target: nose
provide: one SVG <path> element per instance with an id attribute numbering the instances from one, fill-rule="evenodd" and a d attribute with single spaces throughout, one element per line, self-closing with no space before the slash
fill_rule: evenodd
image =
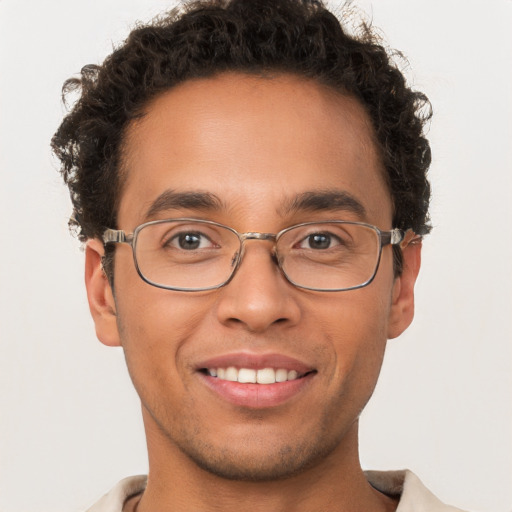
<path id="1" fill-rule="evenodd" d="M 272 255 L 272 243 L 255 240 L 246 241 L 242 262 L 231 282 L 221 289 L 217 312 L 218 319 L 222 324 L 233 327 L 240 326 L 250 332 L 263 332 L 278 325 L 287 326 L 295 325 L 300 320 L 300 310 L 296 295 L 301 292 L 288 282 L 281 272 Z"/>

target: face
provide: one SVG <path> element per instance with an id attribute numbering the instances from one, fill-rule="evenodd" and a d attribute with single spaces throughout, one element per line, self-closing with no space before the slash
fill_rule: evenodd
<path id="1" fill-rule="evenodd" d="M 334 459 L 350 458 L 357 450 L 357 418 L 372 393 L 379 373 L 387 338 L 398 335 L 412 319 L 412 289 L 420 257 L 406 254 L 404 276 L 394 279 L 391 246 L 384 247 L 376 279 L 366 288 L 343 292 L 313 292 L 294 287 L 281 274 L 272 257 L 272 242 L 248 240 L 242 263 L 229 285 L 214 291 L 188 293 L 165 290 L 148 285 L 137 275 L 129 245 L 117 244 L 115 264 L 115 299 L 100 268 L 101 245 L 97 240 L 88 244 L 86 282 L 98 336 L 105 344 L 123 346 L 129 371 L 142 402 L 151 462 L 174 456 L 225 478 L 262 480 L 286 477 Z M 213 78 L 189 81 L 156 98 L 147 108 L 145 116 L 131 125 L 126 138 L 125 168 L 127 177 L 119 209 L 118 227 L 131 233 L 137 225 L 151 220 L 184 217 L 213 220 L 243 232 L 276 233 L 289 226 L 307 221 L 348 220 L 370 223 L 384 230 L 391 229 L 392 206 L 365 112 L 358 102 L 313 82 L 286 75 L 270 78 L 225 74 Z M 267 384 L 233 382 L 227 379 L 237 369 L 239 379 L 267 368 L 289 380 Z M 350 208 L 342 201 L 319 201 L 314 205 L 299 204 L 306 193 L 322 196 L 326 192 L 356 200 L 363 208 Z M 214 197 L 215 201 L 190 201 L 190 192 Z"/>

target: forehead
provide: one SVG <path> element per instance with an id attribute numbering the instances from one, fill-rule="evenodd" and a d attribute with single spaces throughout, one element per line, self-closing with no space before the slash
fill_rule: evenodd
<path id="1" fill-rule="evenodd" d="M 391 218 L 391 202 L 376 149 L 371 124 L 362 106 L 354 99 L 315 82 L 289 75 L 281 75 L 270 78 L 228 73 L 211 78 L 188 81 L 162 94 L 147 105 L 144 116 L 129 127 L 125 142 L 124 165 L 127 178 L 122 191 L 118 219 L 120 227 L 128 228 L 150 219 L 147 213 L 155 214 L 154 202 L 167 193 L 206 193 L 215 197 L 217 209 L 229 216 L 242 216 L 249 222 L 272 223 L 272 216 L 283 216 L 283 204 L 292 204 L 301 194 L 324 192 L 351 196 L 363 206 L 365 217 L 360 219 L 387 228 Z M 160 216 L 173 217 L 172 212 L 162 211 Z M 260 224 L 249 229 L 264 229 Z"/>

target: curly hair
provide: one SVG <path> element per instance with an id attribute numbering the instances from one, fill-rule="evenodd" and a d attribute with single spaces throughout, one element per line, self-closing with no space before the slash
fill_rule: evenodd
<path id="1" fill-rule="evenodd" d="M 393 61 L 393 55 L 384 48 L 369 26 L 362 22 L 360 36 L 350 35 L 335 16 L 317 0 L 202 0 L 192 2 L 132 31 L 125 42 L 101 64 L 84 66 L 79 77 L 66 80 L 63 89 L 63 99 L 78 92 L 80 96 L 52 139 L 52 149 L 61 161 L 61 173 L 69 188 L 74 210 L 70 225 L 76 229 L 81 240 L 101 236 L 106 227 L 117 228 L 116 216 L 123 184 L 123 174 L 121 169 L 124 135 L 130 122 L 144 114 L 144 107 L 158 94 L 190 79 L 209 77 L 227 70 L 264 75 L 270 72 L 285 72 L 312 79 L 358 99 L 371 119 L 394 208 L 393 226 L 404 230 L 411 229 L 420 236 L 430 232 L 429 216 L 430 186 L 426 176 L 431 159 L 429 143 L 424 136 L 424 126 L 431 116 L 431 107 L 425 95 L 408 87 L 404 77 Z M 395 253 L 395 263 L 400 268 L 400 251 Z"/>

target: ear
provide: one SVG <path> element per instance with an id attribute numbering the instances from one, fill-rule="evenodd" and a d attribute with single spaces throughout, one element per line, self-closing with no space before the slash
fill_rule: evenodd
<path id="1" fill-rule="evenodd" d="M 104 254 L 104 247 L 101 241 L 94 239 L 89 239 L 86 244 L 85 273 L 85 280 L 90 311 L 94 321 L 98 339 L 104 344 L 110 346 L 120 346 L 120 339 L 117 324 L 116 307 L 113 292 L 102 266 L 102 258 Z"/>
<path id="2" fill-rule="evenodd" d="M 392 301 L 388 326 L 388 339 L 395 338 L 402 334 L 411 323 L 414 316 L 414 286 L 420 269 L 421 261 L 421 238 L 415 238 L 406 247 L 402 248 L 403 260 L 403 270 L 401 275 L 396 278 L 393 286 Z"/>

